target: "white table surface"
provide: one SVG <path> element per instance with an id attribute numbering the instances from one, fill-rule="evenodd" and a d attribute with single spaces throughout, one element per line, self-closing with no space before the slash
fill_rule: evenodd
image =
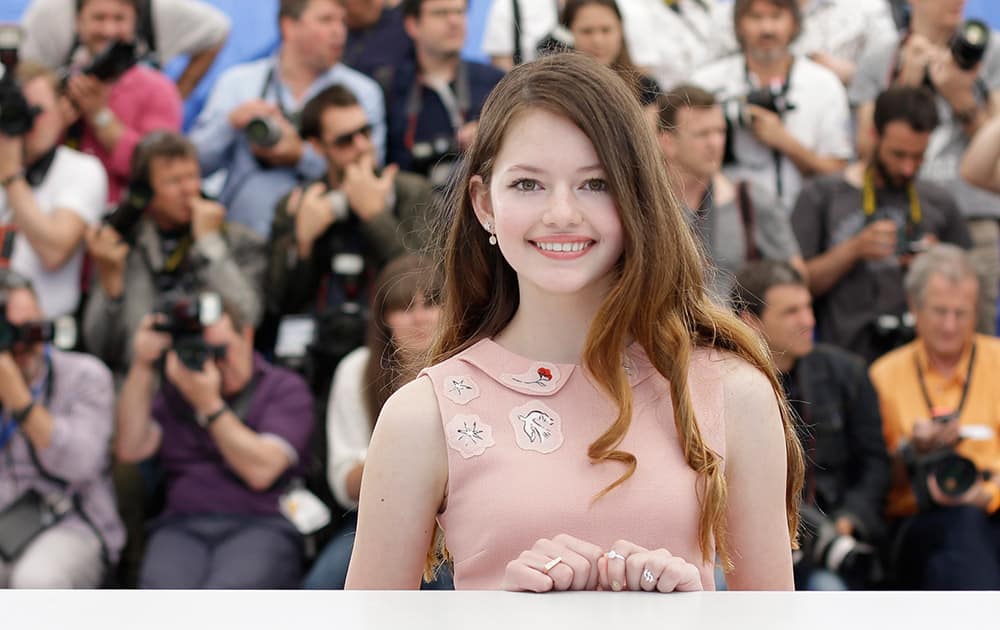
<path id="1" fill-rule="evenodd" d="M 388 628 L 448 630 L 457 629 L 581 628 L 678 629 L 857 630 L 871 628 L 877 630 L 981 630 L 1000 627 L 1000 592 L 963 593 L 915 592 L 804 593 L 756 593 L 734 592 L 679 594 L 611 593 L 559 593 L 538 595 L 495 592 L 189 591 L 104 591 L 0 591 L 0 629 L 22 630 L 45 629 L 74 630 L 162 629 L 183 630 L 198 628 L 250 630 Z"/>

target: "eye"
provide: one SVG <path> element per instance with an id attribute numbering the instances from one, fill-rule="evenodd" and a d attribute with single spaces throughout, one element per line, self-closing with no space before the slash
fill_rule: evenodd
<path id="1" fill-rule="evenodd" d="M 514 181 L 509 187 L 521 192 L 531 192 L 540 190 L 540 185 L 537 180 L 526 178 L 522 178 Z"/>
<path id="2" fill-rule="evenodd" d="M 593 192 L 608 192 L 609 188 L 606 180 L 598 178 L 593 178 L 586 180 L 583 184 L 583 189 Z"/>

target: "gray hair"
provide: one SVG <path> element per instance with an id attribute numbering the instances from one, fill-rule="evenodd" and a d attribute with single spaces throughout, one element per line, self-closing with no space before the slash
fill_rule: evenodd
<path id="1" fill-rule="evenodd" d="M 925 253 L 916 257 L 905 277 L 904 286 L 908 298 L 916 305 L 921 305 L 926 288 L 932 274 L 938 274 L 953 283 L 958 283 L 965 279 L 972 278 L 979 282 L 979 277 L 968 253 L 956 245 L 948 244 L 936 244 Z"/>

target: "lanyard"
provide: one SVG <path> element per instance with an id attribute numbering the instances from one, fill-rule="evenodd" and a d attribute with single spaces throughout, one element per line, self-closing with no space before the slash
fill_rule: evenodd
<path id="1" fill-rule="evenodd" d="M 289 114 L 284 107 L 284 100 L 285 92 L 281 82 L 276 73 L 277 58 L 275 58 L 275 62 L 268 71 L 264 84 L 260 93 L 260 99 L 266 100 L 268 93 L 273 91 L 279 111 L 286 120 L 297 126 L 299 114 Z"/>
<path id="2" fill-rule="evenodd" d="M 964 407 L 970 385 L 971 379 L 976 353 L 976 345 L 973 343 L 959 405 L 954 413 L 955 420 L 959 418 Z M 917 372 L 920 389 L 926 405 L 931 416 L 935 416 L 934 406 L 931 400 L 925 383 L 923 371 L 918 358 L 914 354 L 914 364 Z"/>
<path id="3" fill-rule="evenodd" d="M 864 183 L 862 193 L 862 207 L 866 218 L 871 219 L 874 215 L 877 208 L 875 184 L 875 175 L 874 168 L 870 167 L 865 171 L 864 178 Z M 911 181 L 907 186 L 907 193 L 909 201 L 909 221 L 911 226 L 919 226 L 922 221 L 922 210 L 918 195 L 914 185 Z"/>
<path id="4" fill-rule="evenodd" d="M 470 106 L 471 98 L 467 64 L 463 61 L 459 63 L 456 75 L 454 92 L 448 85 L 432 85 L 424 81 L 419 71 L 407 97 L 407 125 L 404 135 L 404 147 L 411 152 L 416 142 L 416 131 L 418 119 L 423 107 L 422 90 L 425 86 L 437 94 L 448 113 L 453 129 L 456 133 L 466 120 Z"/>

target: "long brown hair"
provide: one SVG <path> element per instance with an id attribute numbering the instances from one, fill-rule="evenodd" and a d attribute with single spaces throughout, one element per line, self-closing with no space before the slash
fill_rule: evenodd
<path id="1" fill-rule="evenodd" d="M 440 291 L 440 284 L 435 273 L 434 266 L 416 255 L 404 255 L 388 263 L 376 278 L 371 315 L 367 326 L 366 345 L 371 354 L 364 374 L 364 398 L 371 425 L 373 429 L 377 418 L 386 401 L 396 390 L 415 376 L 418 367 L 415 363 L 416 357 L 408 357 L 397 347 L 387 320 L 389 313 L 408 309 L 417 296 L 422 296 L 428 302 L 437 302 Z"/>
<path id="2" fill-rule="evenodd" d="M 443 361 L 486 337 L 495 336 L 505 328 L 519 307 L 517 276 L 498 250 L 487 243 L 486 234 L 476 218 L 470 194 L 470 179 L 478 174 L 489 185 L 495 159 L 512 124 L 528 111 L 540 109 L 565 117 L 592 141 L 619 211 L 623 232 L 623 253 L 614 270 L 615 280 L 588 331 L 582 364 L 617 405 L 620 412 L 605 432 L 589 446 L 588 455 L 594 463 L 616 461 L 625 467 L 622 476 L 597 494 L 595 501 L 627 480 L 636 469 L 636 456 L 618 449 L 632 421 L 632 394 L 621 357 L 629 340 L 638 341 L 659 373 L 669 381 L 675 421 L 686 463 L 699 474 L 699 543 L 706 563 L 712 561 L 713 542 L 725 566 L 730 566 L 725 528 L 726 486 L 721 457 L 707 447 L 700 432 L 688 388 L 688 366 L 695 346 L 718 348 L 742 358 L 766 375 L 780 404 L 787 454 L 787 523 L 794 542 L 798 520 L 798 499 L 803 477 L 803 457 L 776 373 L 761 340 L 729 311 L 714 304 L 706 295 L 705 260 L 670 188 L 657 145 L 636 99 L 616 72 L 580 53 L 551 55 L 513 69 L 492 92 L 483 108 L 476 139 L 468 152 L 447 208 L 453 212 L 441 254 L 444 284 L 438 337 L 431 351 L 431 362 Z M 440 560 L 444 551 L 440 546 L 428 560 Z"/>

